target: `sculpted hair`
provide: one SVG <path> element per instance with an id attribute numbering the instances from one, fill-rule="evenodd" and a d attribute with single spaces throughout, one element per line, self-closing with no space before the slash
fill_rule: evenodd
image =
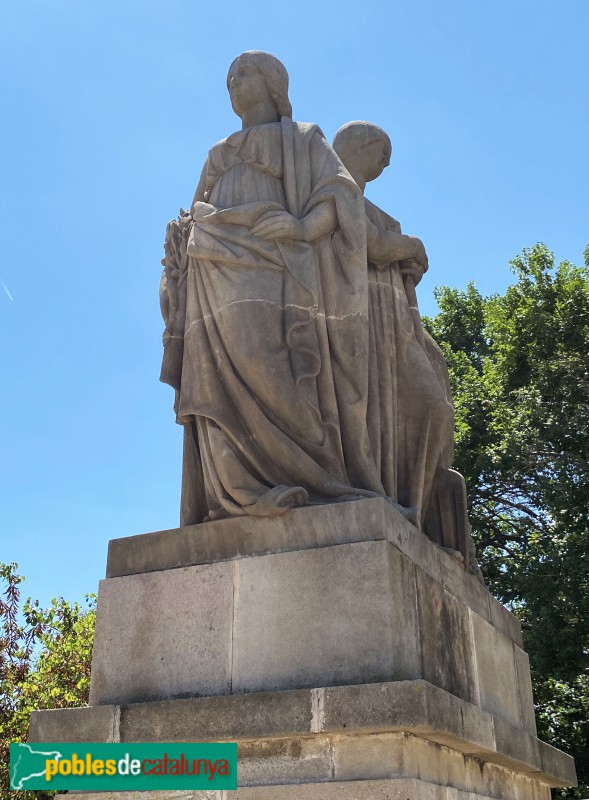
<path id="1" fill-rule="evenodd" d="M 242 54 L 233 61 L 229 69 L 227 79 L 227 85 L 232 73 L 239 61 L 246 60 L 254 64 L 265 79 L 268 91 L 276 109 L 278 116 L 292 118 L 292 108 L 288 96 L 289 77 L 286 68 L 276 57 L 267 52 L 251 50 Z"/>
<path id="2" fill-rule="evenodd" d="M 380 127 L 372 123 L 364 121 L 351 121 L 340 127 L 336 133 L 333 142 L 333 148 L 337 154 L 344 163 L 348 158 L 356 153 L 362 148 L 376 141 L 386 140 L 390 143 L 390 139 L 387 133 Z"/>

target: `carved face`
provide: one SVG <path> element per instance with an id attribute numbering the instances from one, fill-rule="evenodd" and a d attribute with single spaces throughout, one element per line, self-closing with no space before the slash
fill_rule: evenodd
<path id="1" fill-rule="evenodd" d="M 242 117 L 246 111 L 256 105 L 267 102 L 272 103 L 265 78 L 251 59 L 242 58 L 235 62 L 228 77 L 228 88 L 233 109 L 238 116 Z"/>
<path id="2" fill-rule="evenodd" d="M 367 182 L 371 181 L 379 177 L 385 168 L 389 166 L 391 157 L 391 144 L 388 138 L 380 139 L 372 142 L 362 147 L 357 156 L 358 159 L 362 166 L 362 171 Z"/>

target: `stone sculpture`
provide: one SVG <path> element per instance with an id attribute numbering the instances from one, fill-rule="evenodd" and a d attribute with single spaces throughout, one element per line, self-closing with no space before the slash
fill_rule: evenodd
<path id="1" fill-rule="evenodd" d="M 292 122 L 286 68 L 270 54 L 254 51 L 240 55 L 229 68 L 227 84 L 233 108 L 242 121 L 242 129 L 216 144 L 209 153 L 190 209 L 168 225 L 161 290 L 162 310 L 166 324 L 162 379 L 176 389 L 176 419 L 185 426 L 181 525 L 232 516 L 274 516 L 296 506 L 384 496 L 432 538 L 470 566 L 472 558 L 463 480 L 451 468 L 453 415 L 444 360 L 437 346 L 421 328 L 414 289 L 429 263 L 421 240 L 401 234 L 399 223 L 362 197 L 366 182 L 377 178 L 390 160 L 390 141 L 383 129 L 358 121 L 341 128 L 331 149 L 317 125 Z"/>
<path id="2" fill-rule="evenodd" d="M 373 451 L 387 496 L 407 508 L 415 509 L 415 524 L 458 559 L 462 559 L 467 570 L 480 574 L 476 564 L 467 513 L 466 492 L 462 476 L 452 469 L 454 419 L 447 366 L 440 348 L 421 325 L 415 288 L 429 265 L 423 242 L 415 237 L 402 235 L 400 223 L 365 198 L 370 341 L 368 424 Z M 390 163 L 391 142 L 383 128 L 364 121 L 354 121 L 340 127 L 332 146 L 362 191 L 368 182 L 377 178 Z"/>
<path id="3" fill-rule="evenodd" d="M 140 793 L 147 800 L 222 796 L 228 800 L 467 800 L 550 800 L 550 788 L 575 785 L 573 760 L 537 739 L 530 673 L 519 621 L 462 567 L 470 567 L 463 479 L 450 469 L 452 415 L 445 362 L 420 325 L 414 288 L 428 262 L 420 240 L 402 235 L 398 222 L 362 198 L 365 182 L 377 178 L 390 159 L 390 142 L 381 128 L 354 122 L 339 132 L 335 144 L 348 170 L 316 126 L 291 122 L 286 71 L 274 57 L 258 52 L 241 55 L 229 69 L 229 93 L 244 128 L 211 148 L 191 209 L 169 225 L 160 297 L 166 325 L 162 378 L 176 388 L 176 413 L 185 430 L 182 528 L 115 539 L 109 545 L 106 580 L 100 583 L 88 708 L 42 710 L 33 714 L 28 742 L 238 742 L 238 790 L 166 791 L 162 784 Z M 413 525 L 456 555 L 451 559 Z M 414 506 L 402 516 L 395 498 Z M 99 797 L 75 792 L 68 800 Z M 121 797 L 104 786 L 106 800 Z"/>
<path id="4" fill-rule="evenodd" d="M 254 51 L 239 56 L 230 67 L 227 82 L 233 108 L 242 120 L 242 129 L 215 145 L 208 154 L 191 210 L 169 225 L 161 296 L 166 329 L 162 379 L 175 387 L 177 420 L 186 426 L 181 524 L 236 515 L 270 516 L 294 506 L 385 495 L 372 454 L 367 428 L 368 360 L 367 284 L 365 275 L 366 239 L 362 195 L 317 126 L 292 122 L 287 74 L 282 64 L 270 54 Z"/>

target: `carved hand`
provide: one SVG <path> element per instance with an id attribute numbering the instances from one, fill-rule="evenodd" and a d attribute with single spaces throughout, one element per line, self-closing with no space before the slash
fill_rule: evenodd
<path id="1" fill-rule="evenodd" d="M 282 239 L 287 239 L 300 240 L 304 239 L 305 233 L 303 223 L 287 212 L 277 211 L 272 211 L 262 216 L 250 230 L 255 235 L 267 240 Z"/>
<path id="2" fill-rule="evenodd" d="M 402 276 L 408 275 L 412 277 L 415 285 L 416 285 L 420 282 L 425 270 L 422 265 L 412 258 L 407 260 L 400 260 L 399 265 Z"/>
<path id="3" fill-rule="evenodd" d="M 310 211 L 304 218 L 299 220 L 287 212 L 273 211 L 263 214 L 251 229 L 251 233 L 265 239 L 287 239 L 303 241 L 310 243 L 332 232 L 337 226 L 337 216 L 333 202 L 321 202 Z"/>
<path id="4" fill-rule="evenodd" d="M 410 239 L 413 247 L 412 260 L 422 267 L 422 275 L 428 268 L 428 258 L 422 241 L 416 237 L 411 236 L 407 238 Z"/>

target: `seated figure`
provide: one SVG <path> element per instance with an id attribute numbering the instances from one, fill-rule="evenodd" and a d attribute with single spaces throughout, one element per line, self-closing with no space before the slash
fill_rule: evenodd
<path id="1" fill-rule="evenodd" d="M 415 286 L 429 266 L 423 243 L 415 237 L 402 235 L 400 223 L 365 198 L 370 342 L 368 425 L 373 451 L 387 496 L 413 512 L 416 526 L 463 564 L 467 571 L 481 575 L 476 563 L 467 512 L 466 490 L 462 476 L 452 469 L 454 420 L 447 366 L 440 348 L 421 326 L 415 291 Z M 375 180 L 390 163 L 391 145 L 388 135 L 379 126 L 355 120 L 339 128 L 333 143 L 334 149 L 363 193 L 367 182 Z"/>

